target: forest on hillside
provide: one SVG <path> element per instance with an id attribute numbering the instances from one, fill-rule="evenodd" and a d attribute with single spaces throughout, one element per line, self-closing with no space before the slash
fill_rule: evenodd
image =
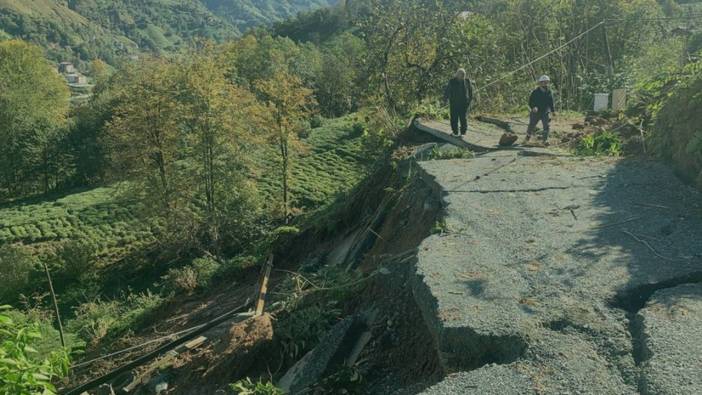
<path id="1" fill-rule="evenodd" d="M 300 7 L 262 1 L 238 2 L 241 9 L 229 7 L 227 1 L 181 2 L 109 2 L 82 0 L 62 2 L 58 15 L 28 9 L 45 3 L 35 0 L 30 7 L 1 0 L 0 27 L 7 35 L 0 46 L 0 193 L 0 306 L 0 339 L 17 338 L 0 344 L 0 375 L 1 393 L 53 393 L 60 378 L 70 376 L 69 361 L 81 361 L 81 353 L 107 349 L 147 323 L 158 309 L 181 296 L 195 294 L 237 278 L 300 233 L 331 234 L 341 220 L 337 216 L 364 178 L 392 159 L 392 148 L 407 119 L 416 114 L 442 114 L 442 89 L 458 67 L 465 67 L 478 95 L 473 111 L 521 113 L 527 111 L 525 100 L 540 74 L 551 74 L 559 110 L 579 112 L 590 110 L 594 93 L 625 87 L 634 95 L 625 114 L 646 130 L 656 155 L 676 162 L 683 173 L 702 184 L 702 135 L 694 125 L 700 109 L 702 31 L 695 4 L 650 0 L 598 0 L 583 2 L 504 0 L 445 1 L 361 0 L 293 15 Z M 87 64 L 96 86 L 87 103 L 70 103 L 70 91 L 51 60 L 72 53 Z M 66 348 L 59 346 L 45 272 L 53 276 L 68 339 Z M 155 50 L 137 60 L 120 62 L 123 45 Z M 239 35 L 244 29 L 259 23 L 274 24 Z M 297 358 L 314 345 L 313 339 L 294 353 Z M 305 6 L 327 6 L 327 2 L 305 2 Z M 528 62 L 561 47 L 539 62 Z"/>
<path id="2" fill-rule="evenodd" d="M 1 0 L 0 5 L 0 39 L 15 38 L 29 41 L 44 47 L 53 61 L 72 61 L 84 69 L 92 59 L 98 58 L 113 66 L 140 54 L 157 54 L 184 50 L 200 39 L 208 39 L 220 42 L 233 38 L 257 26 L 267 26 L 301 12 L 331 5 L 329 0 L 282 1 L 260 0 L 234 1 L 210 0 L 164 0 L 132 1 L 78 0 L 63 1 L 45 0 Z"/>

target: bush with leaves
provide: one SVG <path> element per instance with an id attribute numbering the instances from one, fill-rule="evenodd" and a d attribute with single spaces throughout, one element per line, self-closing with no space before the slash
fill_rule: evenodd
<path id="1" fill-rule="evenodd" d="M 608 131 L 602 131 L 591 134 L 585 135 L 579 142 L 575 150 L 576 154 L 583 156 L 622 156 L 622 142 L 620 137 L 615 133 Z"/>
<path id="2" fill-rule="evenodd" d="M 181 268 L 171 268 L 163 278 L 163 283 L 164 289 L 178 293 L 184 293 L 191 294 L 196 290 L 202 288 L 206 288 L 221 268 L 221 263 L 211 257 L 195 258 L 192 263 Z"/>
<path id="3" fill-rule="evenodd" d="M 11 302 L 21 292 L 28 290 L 31 285 L 31 280 L 32 274 L 37 270 L 39 263 L 33 255 L 26 249 L 20 246 L 10 245 L 4 245 L 0 247 L 0 288 L 0 302 Z"/>
<path id="4" fill-rule="evenodd" d="M 47 354 L 40 354 L 35 345 L 42 338 L 38 323 L 19 323 L 12 319 L 9 313 L 10 306 L 0 306 L 0 393 L 21 395 L 30 394 L 39 394 L 48 395 L 57 393 L 56 388 L 51 382 L 56 379 L 64 377 L 68 374 L 69 360 L 68 353 L 64 350 L 54 351 Z"/>
<path id="5" fill-rule="evenodd" d="M 277 388 L 272 382 L 264 382 L 260 380 L 254 383 L 250 378 L 246 378 L 230 385 L 230 387 L 237 395 L 283 395 L 284 393 L 281 389 Z"/>

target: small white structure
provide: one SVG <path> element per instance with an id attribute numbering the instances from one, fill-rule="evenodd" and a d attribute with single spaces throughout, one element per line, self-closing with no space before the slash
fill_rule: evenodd
<path id="1" fill-rule="evenodd" d="M 596 93 L 594 96 L 594 111 L 596 112 L 600 112 L 605 111 L 609 109 L 609 94 L 607 93 Z"/>
<path id="2" fill-rule="evenodd" d="M 626 110 L 627 100 L 627 93 L 626 89 L 615 89 L 612 94 L 612 110 L 615 112 L 620 112 Z"/>

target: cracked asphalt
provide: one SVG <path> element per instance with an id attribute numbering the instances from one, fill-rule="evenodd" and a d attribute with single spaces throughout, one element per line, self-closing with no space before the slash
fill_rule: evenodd
<path id="1" fill-rule="evenodd" d="M 702 282 L 702 195 L 677 179 L 670 169 L 661 163 L 646 160 L 574 157 L 557 150 L 518 147 L 511 150 L 491 151 L 471 159 L 421 162 L 426 182 L 438 185 L 444 193 L 445 215 L 441 232 L 422 241 L 419 251 L 413 292 L 441 352 L 444 369 L 449 373 L 442 382 L 426 390 L 425 394 L 627 394 L 631 393 L 682 394 L 702 393 L 702 360 L 700 323 L 702 319 L 702 293 L 686 289 Z M 500 132 L 483 125 L 476 145 L 489 141 L 486 130 L 492 130 L 496 142 Z M 685 317 L 651 307 L 683 305 Z M 682 285 L 684 292 L 671 291 Z"/>

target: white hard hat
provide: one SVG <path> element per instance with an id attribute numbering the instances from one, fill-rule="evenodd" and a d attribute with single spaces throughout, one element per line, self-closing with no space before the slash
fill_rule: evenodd
<path id="1" fill-rule="evenodd" d="M 538 82 L 550 82 L 551 80 L 549 76 L 547 75 L 542 75 L 538 80 Z"/>

